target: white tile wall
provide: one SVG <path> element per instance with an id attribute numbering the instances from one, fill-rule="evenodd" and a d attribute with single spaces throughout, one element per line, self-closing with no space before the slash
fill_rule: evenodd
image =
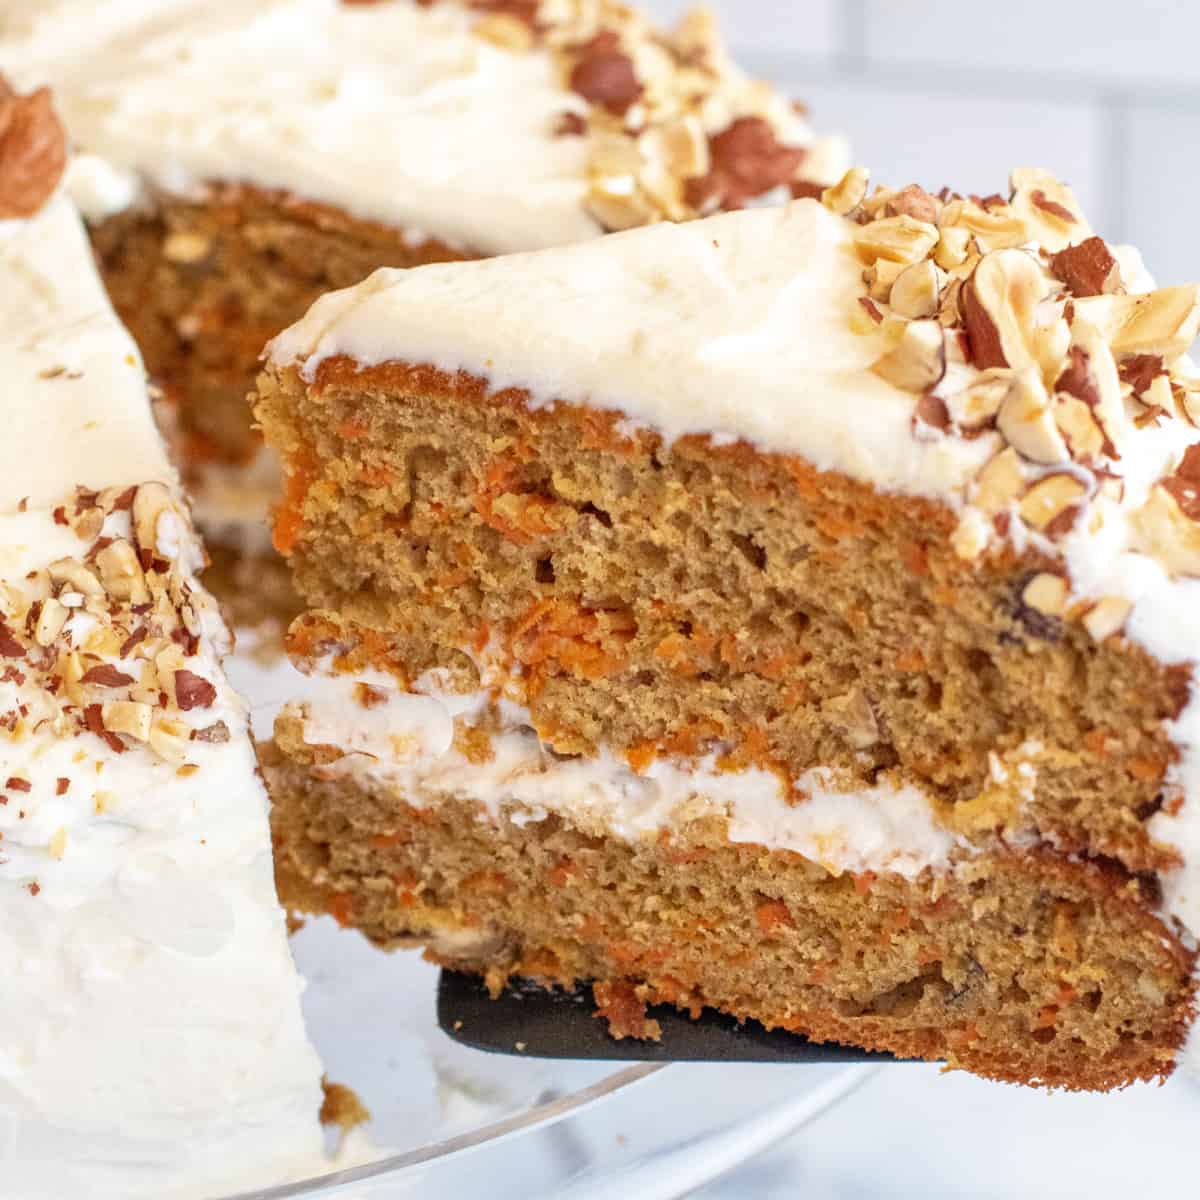
<path id="1" fill-rule="evenodd" d="M 1153 273 L 1164 283 L 1200 279 L 1200 238 L 1191 215 L 1200 184 L 1200 2 L 1195 0 L 868 0 L 711 0 L 742 63 L 810 102 L 817 128 L 844 131 L 852 138 L 856 159 L 872 167 L 876 179 L 982 191 L 1002 190 L 1011 165 L 1047 165 L 1074 184 L 1098 229 L 1111 239 L 1139 244 Z M 689 0 L 641 0 L 659 16 L 672 20 L 689 6 Z"/>
<path id="2" fill-rule="evenodd" d="M 743 57 L 759 52 L 774 53 L 782 49 L 796 57 L 831 58 L 840 48 L 840 16 L 846 6 L 843 0 L 727 0 L 713 4 L 708 5 L 717 11 L 730 40 Z M 644 6 L 665 22 L 671 23 L 696 4 L 696 0 L 651 0 Z"/>

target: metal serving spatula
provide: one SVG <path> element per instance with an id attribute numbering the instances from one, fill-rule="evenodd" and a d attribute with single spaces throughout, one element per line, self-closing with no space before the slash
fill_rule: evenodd
<path id="1" fill-rule="evenodd" d="M 515 982 L 494 1001 L 478 977 L 444 970 L 440 974 L 437 1009 L 440 1029 L 455 1041 L 478 1050 L 521 1057 L 652 1062 L 729 1062 L 846 1063 L 898 1061 L 892 1055 L 836 1045 L 809 1043 L 804 1037 L 780 1031 L 770 1032 L 754 1021 L 743 1023 L 707 1010 L 697 1021 L 669 1006 L 654 1007 L 649 1013 L 660 1022 L 662 1034 L 659 1042 L 611 1038 L 605 1022 L 593 1016 L 596 1007 L 589 987 L 568 993 Z"/>

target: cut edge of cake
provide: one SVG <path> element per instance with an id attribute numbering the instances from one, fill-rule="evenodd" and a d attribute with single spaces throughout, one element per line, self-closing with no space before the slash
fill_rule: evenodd
<path id="1" fill-rule="evenodd" d="M 799 1031 L 948 1061 L 996 1078 L 1098 1089 L 1169 1073 L 1194 1015 L 1195 934 L 1199 928 L 1200 708 L 1192 678 L 1200 651 L 1198 378 L 1184 355 L 1200 324 L 1198 288 L 1153 289 L 1135 256 L 1095 237 L 1070 191 L 1044 171 L 1015 171 L 1008 199 L 877 188 L 856 168 L 816 201 L 617 235 L 597 243 L 485 262 L 388 272 L 322 300 L 272 346 L 256 412 L 286 463 L 288 488 L 275 529 L 311 610 L 292 627 L 292 657 L 326 686 L 284 712 L 269 763 L 285 899 L 335 914 L 382 942 L 423 933 L 438 957 L 485 973 L 597 979 L 626 997 L 719 1007 Z M 751 966 L 774 962 L 795 1001 L 756 1007 L 728 967 L 739 943 Z M 926 819 L 859 822 L 855 806 L 882 783 L 894 798 L 913 786 Z M 734 832 L 763 788 L 775 797 L 743 844 Z M 822 958 L 821 936 L 836 926 L 855 954 Z M 906 876 L 903 837 L 928 826 L 943 837 L 921 840 Z M 550 804 L 540 784 L 583 776 Z M 804 829 L 836 792 L 849 799 Z M 607 908 L 604 879 L 626 904 Z M 792 882 L 772 889 L 772 862 Z M 489 843 L 507 870 L 486 867 Z M 854 920 L 877 922 L 856 942 Z M 726 866 L 702 881 L 706 858 Z"/>

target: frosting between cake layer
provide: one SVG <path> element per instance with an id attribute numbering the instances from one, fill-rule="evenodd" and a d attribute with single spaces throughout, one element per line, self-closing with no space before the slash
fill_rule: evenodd
<path id="1" fill-rule="evenodd" d="M 167 192 L 191 194 L 208 182 L 247 183 L 338 206 L 354 216 L 436 235 L 440 240 L 485 254 L 578 241 L 603 231 L 584 206 L 589 184 L 587 140 L 554 135 L 563 112 L 586 113 L 587 103 L 560 82 L 552 55 L 495 46 L 472 30 L 481 15 L 458 3 L 419 4 L 412 0 L 357 6 L 334 0 L 214 0 L 161 0 L 139 5 L 95 4 L 87 0 L 0 0 L 0 66 L 22 86 L 52 82 L 61 112 L 77 146 L 104 159 L 109 169 L 77 171 L 77 199 L 89 217 L 109 216 L 136 198 L 139 178 Z M 813 139 L 803 118 L 780 109 L 794 145 L 809 145 Z"/>
<path id="2" fill-rule="evenodd" d="M 178 504 L 175 480 L 153 425 L 140 358 L 103 296 L 79 218 L 61 195 L 28 222 L 0 222 L 0 368 L 8 426 L 0 445 L 0 941 L 6 971 L 0 994 L 0 1171 L 6 1196 L 199 1198 L 321 1171 L 320 1066 L 303 1030 L 296 973 L 274 887 L 265 792 L 259 782 L 243 705 L 226 682 L 219 662 L 230 640 L 215 606 L 193 578 L 203 554 Z M 153 643 L 190 677 L 160 673 L 153 692 L 145 684 Z M 158 576 L 151 605 L 132 598 L 151 570 Z M 158 723 L 171 686 L 177 694 L 170 719 Z M 105 500 L 73 492 L 76 484 L 108 491 Z M 162 507 L 137 506 L 141 494 Z"/>
<path id="3" fill-rule="evenodd" d="M 443 797 L 476 803 L 484 819 L 532 823 L 557 814 L 587 833 L 630 841 L 685 827 L 691 821 L 715 817 L 727 819 L 729 840 L 799 853 L 833 873 L 892 872 L 912 878 L 925 869 L 944 870 L 965 842 L 937 823 L 928 799 L 914 786 L 884 783 L 857 791 L 840 790 L 832 773 L 817 767 L 794 782 L 807 798 L 792 804 L 781 776 L 763 769 L 721 770 L 714 753 L 696 761 L 658 759 L 640 773 L 606 748 L 585 759 L 554 756 L 539 740 L 524 709 L 506 700 L 497 702 L 503 726 L 488 739 L 492 757 L 485 761 L 468 760 L 454 745 L 456 724 L 476 722 L 492 703 L 491 692 L 461 695 L 446 690 L 438 671 L 426 672 L 407 694 L 378 672 L 352 676 L 326 673 L 318 668 L 283 712 L 299 719 L 306 744 L 335 747 L 340 756 L 316 770 L 332 778 L 360 779 L 393 790 L 414 807 L 425 807 Z M 364 683 L 371 688 L 371 702 L 365 708 L 358 697 Z"/>

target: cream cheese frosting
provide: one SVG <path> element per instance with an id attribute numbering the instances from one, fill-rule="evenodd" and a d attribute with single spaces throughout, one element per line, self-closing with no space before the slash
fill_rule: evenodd
<path id="1" fill-rule="evenodd" d="M 853 792 L 840 787 L 831 772 L 814 768 L 794 782 L 807 797 L 802 804 L 789 803 L 787 787 L 779 775 L 762 769 L 721 770 L 714 753 L 695 761 L 659 759 L 639 773 L 607 748 L 585 758 L 561 758 L 550 753 L 532 729 L 528 712 L 509 700 L 498 701 L 503 727 L 490 738 L 491 759 L 470 761 L 454 745 L 456 726 L 475 722 L 493 703 L 492 693 L 455 694 L 437 670 L 425 673 L 406 694 L 380 673 L 337 675 L 317 668 L 283 712 L 299 721 L 306 744 L 335 747 L 340 756 L 318 770 L 331 778 L 348 777 L 386 787 L 417 808 L 450 798 L 478 805 L 482 819 L 529 824 L 558 815 L 586 833 L 631 841 L 684 827 L 692 820 L 725 819 L 730 841 L 799 853 L 834 873 L 891 872 L 912 878 L 926 869 L 944 870 L 963 839 L 940 825 L 926 796 L 910 785 L 881 784 Z M 364 682 L 372 688 L 371 706 L 364 708 L 357 697 Z"/>
<path id="2" fill-rule="evenodd" d="M 317 1172 L 321 1159 L 319 1066 L 301 1023 L 299 979 L 287 947 L 283 913 L 275 896 L 265 793 L 257 775 L 244 706 L 224 679 L 220 659 L 230 642 L 223 621 L 192 573 L 202 559 L 152 422 L 141 361 L 102 293 L 76 211 L 59 195 L 30 221 L 0 223 L 0 368 L 9 423 L 0 450 L 0 943 L 6 966 L 0 997 L 0 1167 L 4 1194 L 18 1200 L 69 1196 L 201 1198 Z M 162 653 L 160 685 L 147 693 L 148 648 L 163 641 L 168 610 L 184 622 Z M 155 603 L 133 608 L 143 570 L 156 572 Z M 138 642 L 112 622 L 149 610 Z M 177 699 L 169 717 L 157 717 L 164 697 L 173 685 Z M 137 542 L 144 557 L 122 560 L 114 549 Z M 101 550 L 89 565 L 83 560 L 93 537 Z"/>
<path id="3" fill-rule="evenodd" d="M 210 182 L 247 183 L 338 206 L 346 212 L 487 254 L 579 241 L 603 231 L 583 204 L 589 189 L 588 140 L 554 135 L 563 113 L 586 113 L 587 103 L 564 85 L 550 53 L 518 52 L 475 34 L 480 14 L 459 3 L 422 4 L 409 0 L 357 6 L 336 0 L 208 0 L 160 0 L 136 5 L 96 4 L 88 0 L 0 0 L 0 67 L 22 86 L 52 82 L 60 110 L 77 146 L 95 156 L 76 173 L 77 199 L 91 218 L 110 215 L 137 197 L 139 180 L 171 193 L 192 194 Z M 754 84 L 723 62 L 732 100 L 711 119 L 726 122 L 762 100 Z M 784 125 L 790 145 L 808 146 L 815 142 L 806 121 L 780 101 L 772 118 Z M 836 174 L 841 149 L 830 143 L 814 149 L 813 169 Z"/>

